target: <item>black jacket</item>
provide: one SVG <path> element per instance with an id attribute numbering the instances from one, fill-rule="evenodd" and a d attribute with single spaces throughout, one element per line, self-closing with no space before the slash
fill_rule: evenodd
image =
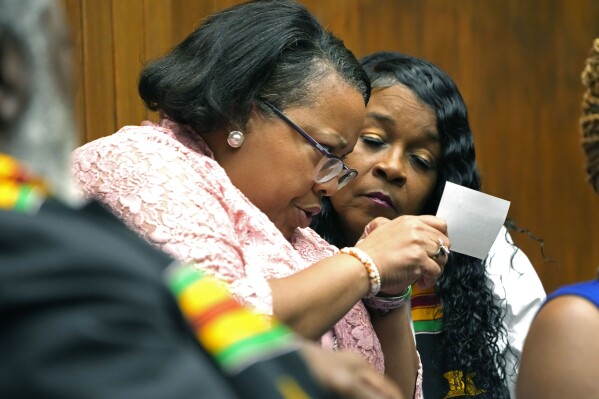
<path id="1" fill-rule="evenodd" d="M 0 398 L 124 398 L 128 399 L 147 398 L 279 398 L 273 380 L 279 372 L 291 373 L 312 397 L 326 396 L 311 378 L 297 351 L 257 365 L 236 376 L 224 375 L 196 340 L 162 278 L 163 271 L 173 260 L 141 239 L 98 203 L 93 202 L 80 209 L 74 209 L 49 199 L 35 216 L 0 210 Z"/>

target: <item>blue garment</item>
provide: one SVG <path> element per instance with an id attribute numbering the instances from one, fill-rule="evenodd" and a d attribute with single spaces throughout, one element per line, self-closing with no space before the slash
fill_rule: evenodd
<path id="1" fill-rule="evenodd" d="M 591 280 L 593 281 L 582 282 L 564 286 L 559 288 L 547 297 L 547 302 L 557 297 L 568 295 L 574 295 L 582 297 L 588 300 L 594 304 L 599 308 L 599 280 Z"/>

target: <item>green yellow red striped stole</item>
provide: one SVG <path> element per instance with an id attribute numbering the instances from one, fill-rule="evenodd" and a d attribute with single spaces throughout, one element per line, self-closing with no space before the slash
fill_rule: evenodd
<path id="1" fill-rule="evenodd" d="M 48 185 L 41 179 L 28 172 L 24 166 L 12 157 L 8 155 L 0 153 L 0 209 L 5 209 L 28 213 L 36 212 L 48 193 Z"/>
<path id="2" fill-rule="evenodd" d="M 435 286 L 427 289 L 422 289 L 414 285 L 413 287 L 411 301 L 412 317 L 415 333 L 436 333 L 441 332 L 443 328 L 442 315 L 442 309 L 440 301 L 438 297 L 435 293 Z"/>
<path id="3" fill-rule="evenodd" d="M 288 327 L 264 315 L 260 315 L 249 308 L 238 303 L 231 295 L 224 284 L 187 265 L 175 265 L 167 269 L 166 276 L 167 284 L 177 299 L 182 312 L 195 333 L 198 340 L 226 373 L 235 374 L 255 363 L 296 349 L 296 338 Z"/>

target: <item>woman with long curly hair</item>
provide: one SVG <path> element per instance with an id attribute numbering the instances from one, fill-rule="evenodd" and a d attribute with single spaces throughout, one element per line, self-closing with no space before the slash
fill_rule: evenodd
<path id="1" fill-rule="evenodd" d="M 475 148 L 464 101 L 457 87 L 450 77 L 432 63 L 396 52 L 378 52 L 362 58 L 362 64 L 370 78 L 373 89 L 364 126 L 354 150 L 346 159 L 346 163 L 359 172 L 357 178 L 333 196 L 325 199 L 323 210 L 312 226 L 326 239 L 340 248 L 358 242 L 366 224 L 378 217 L 393 219 L 413 215 L 436 214 L 446 180 L 480 192 L 481 182 L 475 159 Z M 532 318 L 545 296 L 541 282 L 525 254 L 513 242 L 507 230 L 513 225 L 508 219 L 485 260 L 452 252 L 442 275 L 435 286 L 425 290 L 414 285 L 412 293 L 412 316 L 418 349 L 424 368 L 424 394 L 426 398 L 465 397 L 506 398 L 513 392 L 521 348 Z"/>

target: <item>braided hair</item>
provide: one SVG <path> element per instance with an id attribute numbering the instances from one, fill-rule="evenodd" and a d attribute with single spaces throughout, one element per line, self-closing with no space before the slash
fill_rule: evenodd
<path id="1" fill-rule="evenodd" d="M 582 113 L 580 120 L 581 144 L 586 157 L 586 167 L 587 177 L 596 192 L 599 193 L 599 38 L 596 38 L 594 41 L 581 76 L 582 82 L 586 88 L 583 95 L 582 106 Z"/>

